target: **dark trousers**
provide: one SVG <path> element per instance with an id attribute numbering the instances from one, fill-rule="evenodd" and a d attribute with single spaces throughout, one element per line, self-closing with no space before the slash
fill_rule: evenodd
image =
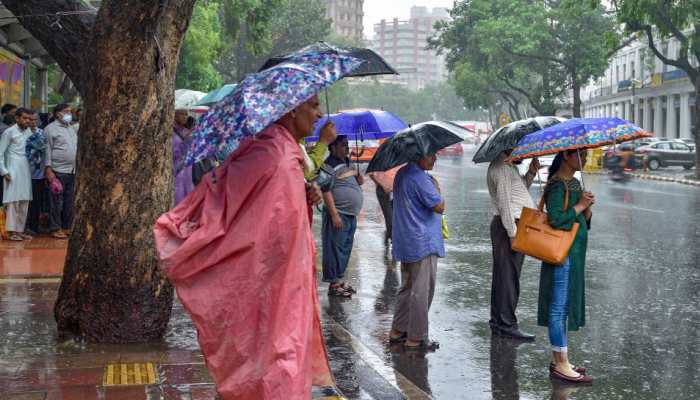
<path id="1" fill-rule="evenodd" d="M 335 283 L 342 281 L 344 277 L 349 261 L 353 246 L 357 220 L 355 216 L 340 214 L 343 225 L 342 229 L 335 229 L 332 223 L 331 217 L 328 211 L 324 210 L 322 220 L 322 263 L 323 275 L 322 279 L 324 282 Z"/>
<path id="2" fill-rule="evenodd" d="M 51 193 L 50 198 L 50 231 L 54 232 L 60 229 L 71 230 L 73 219 L 75 180 L 75 174 L 54 173 L 60 181 L 63 187 L 63 191 L 58 194 Z"/>
<path id="3" fill-rule="evenodd" d="M 392 236 L 392 229 L 393 207 L 392 202 L 390 198 L 390 193 L 385 192 L 380 185 L 377 185 L 376 190 L 376 195 L 381 209 L 384 217 L 386 229 L 386 234 L 385 238 L 390 239 Z"/>
<path id="4" fill-rule="evenodd" d="M 493 264 L 491 299 L 491 317 L 489 323 L 492 329 L 517 329 L 518 325 L 515 313 L 519 298 L 521 269 L 524 261 L 524 255 L 511 249 L 510 239 L 503 225 L 499 216 L 495 216 L 491 222 L 490 231 L 492 244 Z"/>
<path id="5" fill-rule="evenodd" d="M 35 233 L 39 233 L 40 229 L 40 215 L 45 209 L 44 204 L 46 200 L 45 193 L 45 179 L 32 179 L 32 200 L 29 205 L 27 225 L 28 228 Z"/>

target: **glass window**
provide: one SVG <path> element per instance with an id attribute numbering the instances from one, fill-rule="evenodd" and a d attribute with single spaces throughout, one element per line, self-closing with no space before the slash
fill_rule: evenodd
<path id="1" fill-rule="evenodd" d="M 682 151 L 690 151 L 690 147 L 683 143 L 678 142 L 674 142 L 673 144 L 672 142 L 672 148 L 673 150 Z"/>
<path id="2" fill-rule="evenodd" d="M 656 149 L 665 150 L 669 150 L 671 149 L 670 144 L 666 142 L 667 143 L 659 143 L 654 145 L 653 147 Z"/>

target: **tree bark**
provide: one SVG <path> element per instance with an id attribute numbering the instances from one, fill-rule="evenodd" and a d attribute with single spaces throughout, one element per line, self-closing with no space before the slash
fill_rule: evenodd
<path id="1" fill-rule="evenodd" d="M 581 88 L 580 84 L 576 78 L 576 75 L 574 71 L 572 78 L 573 103 L 572 107 L 573 118 L 581 118 Z"/>
<path id="2" fill-rule="evenodd" d="M 191 15 L 195 0 L 104 0 L 94 20 L 59 41 L 50 34 L 52 20 L 22 20 L 23 24 L 42 44 L 76 85 L 85 102 L 78 145 L 77 170 L 76 216 L 55 311 L 59 335 L 74 334 L 93 342 L 123 343 L 155 340 L 163 337 L 170 315 L 174 291 L 158 268 L 152 232 L 153 222 L 172 205 L 172 131 L 175 75 L 179 52 Z M 69 0 L 1 0 L 13 12 L 18 12 L 31 2 L 33 13 L 55 12 L 56 3 L 68 8 L 82 2 Z M 67 26 L 70 17 L 62 17 L 61 24 Z M 70 54 L 72 49 L 91 49 Z"/>

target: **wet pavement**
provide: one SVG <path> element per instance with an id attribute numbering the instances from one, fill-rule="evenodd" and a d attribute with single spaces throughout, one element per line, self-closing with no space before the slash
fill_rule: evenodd
<path id="1" fill-rule="evenodd" d="M 591 387 L 574 388 L 550 382 L 547 371 L 549 354 L 545 328 L 535 326 L 539 264 L 528 258 L 523 270 L 519 316 L 522 329 L 537 334 L 536 343 L 521 344 L 505 339 L 491 338 L 488 326 L 491 268 L 490 241 L 487 228 L 492 214 L 485 182 L 485 166 L 474 166 L 469 153 L 460 158 L 440 159 L 434 171 L 446 193 L 451 238 L 447 242 L 447 257 L 439 261 L 437 290 L 431 313 L 431 335 L 442 344 L 437 352 L 425 355 L 406 352 L 386 344 L 400 278 L 383 241 L 384 228 L 371 183 L 365 185 L 366 202 L 360 219 L 350 269 L 350 281 L 359 292 L 351 299 L 327 298 L 325 283 L 320 286 L 323 324 L 331 362 L 339 386 L 350 399 L 541 399 L 694 399 L 700 392 L 700 374 L 696 365 L 700 351 L 700 188 L 676 184 L 633 180 L 624 185 L 610 182 L 606 176 L 587 175 L 585 182 L 597 196 L 587 262 L 587 326 L 569 336 L 572 361 L 585 366 L 596 380 Z M 203 361 L 190 320 L 178 303 L 163 343 L 114 346 L 56 342 L 52 308 L 57 289 L 65 243 L 44 239 L 20 245 L 0 241 L 0 356 L 0 399 L 213 399 L 214 388 Z M 156 385 L 119 387 L 104 385 L 109 364 L 145 367 L 146 363 L 154 363 Z"/>
<path id="2" fill-rule="evenodd" d="M 540 263 L 528 258 L 523 268 L 518 316 L 523 330 L 537 334 L 537 342 L 521 344 L 506 339 L 492 338 L 488 325 L 491 272 L 491 250 L 488 226 L 491 216 L 491 207 L 485 180 L 486 166 L 471 164 L 471 153 L 461 158 L 439 159 L 434 172 L 445 191 L 450 238 L 446 244 L 447 256 L 439 262 L 436 295 L 430 315 L 432 337 L 441 343 L 440 350 L 423 356 L 404 353 L 387 345 L 396 292 L 400 284 L 398 268 L 391 261 L 382 240 L 384 227 L 371 184 L 365 188 L 366 202 L 358 227 L 351 267 L 351 283 L 359 292 L 352 300 L 323 302 L 323 313 L 334 318 L 388 364 L 436 399 L 566 399 L 666 399 L 697 398 L 700 394 L 700 373 L 697 367 L 700 349 L 700 188 L 676 184 L 632 180 L 626 184 L 612 183 L 607 176 L 585 175 L 585 183 L 597 196 L 589 245 L 586 271 L 587 326 L 569 335 L 569 350 L 574 364 L 586 366 L 596 382 L 590 387 L 571 388 L 550 381 L 547 368 L 550 356 L 546 328 L 535 326 Z M 538 189 L 533 187 L 533 195 L 538 197 Z"/>

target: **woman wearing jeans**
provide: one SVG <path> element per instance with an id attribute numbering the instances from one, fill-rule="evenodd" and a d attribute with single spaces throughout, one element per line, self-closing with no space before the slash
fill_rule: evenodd
<path id="1" fill-rule="evenodd" d="M 555 265 L 543 263 L 541 271 L 538 310 L 538 324 L 548 328 L 553 357 L 550 366 L 550 377 L 576 383 L 591 383 L 592 379 L 585 375 L 585 369 L 576 367 L 569 362 L 567 350 L 567 330 L 575 331 L 585 325 L 585 295 L 584 274 L 588 232 L 592 215 L 591 206 L 596 202 L 592 192 L 583 191 L 581 184 L 574 176 L 575 171 L 580 170 L 580 165 L 585 165 L 585 151 L 580 152 L 580 161 L 577 150 L 558 153 L 549 169 L 549 180 L 544 194 L 549 223 L 554 229 L 571 230 L 574 223 L 579 222 L 579 229 L 564 265 Z M 568 203 L 566 197 L 568 191 Z"/>

